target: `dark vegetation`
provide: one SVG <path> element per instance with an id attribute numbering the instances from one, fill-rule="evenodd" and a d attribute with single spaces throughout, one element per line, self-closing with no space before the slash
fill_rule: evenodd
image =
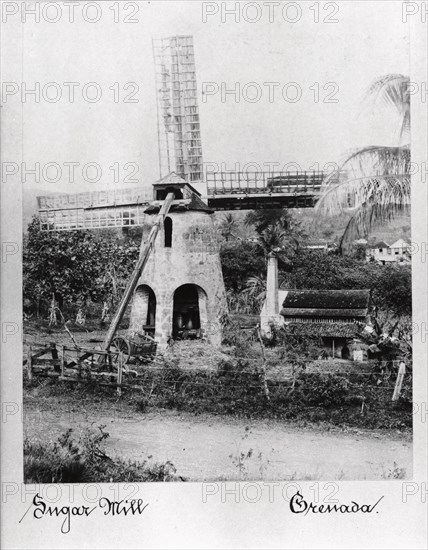
<path id="1" fill-rule="evenodd" d="M 84 307 L 95 309 L 106 300 L 112 308 L 116 304 L 138 257 L 141 239 L 144 228 L 132 229 L 120 232 L 112 230 L 88 230 L 45 232 L 40 231 L 38 218 L 34 217 L 24 238 L 23 265 L 23 287 L 24 311 L 28 314 L 46 317 L 53 293 L 62 313 L 74 316 L 79 308 Z"/>
<path id="2" fill-rule="evenodd" d="M 220 252 L 224 282 L 227 290 L 237 294 L 245 288 L 248 278 L 252 276 L 266 275 L 266 262 L 263 250 L 258 243 L 246 241 L 228 241 L 223 243 Z"/>
<path id="3" fill-rule="evenodd" d="M 112 458 L 105 453 L 104 442 L 110 435 L 104 430 L 105 426 L 99 426 L 97 430 L 86 429 L 81 436 L 76 436 L 71 429 L 62 434 L 54 444 L 50 445 L 25 439 L 24 444 L 24 474 L 26 483 L 60 483 L 105 482 L 159 482 L 184 480 L 175 475 L 176 471 L 172 463 L 152 463 L 149 459 L 142 462 L 128 461 L 118 458 Z"/>
<path id="4" fill-rule="evenodd" d="M 221 363 L 217 372 L 189 372 L 170 366 L 155 373 L 147 371 L 144 382 L 151 391 L 138 402 L 138 409 L 143 413 L 151 407 L 173 409 L 195 413 L 207 413 L 235 415 L 251 418 L 268 418 L 282 420 L 294 420 L 304 424 L 308 422 L 317 423 L 323 422 L 340 427 L 359 427 L 371 429 L 394 429 L 405 430 L 412 427 L 411 401 L 404 397 L 395 404 L 391 403 L 392 388 L 389 384 L 376 386 L 374 375 L 371 379 L 365 375 L 346 375 L 299 372 L 295 379 L 295 386 L 281 381 L 269 381 L 269 400 L 263 395 L 262 373 L 256 369 L 251 368 L 245 360 Z M 411 390 L 408 384 L 407 391 Z"/>

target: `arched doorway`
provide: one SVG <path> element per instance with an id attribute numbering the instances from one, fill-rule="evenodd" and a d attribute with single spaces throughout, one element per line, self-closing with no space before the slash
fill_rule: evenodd
<path id="1" fill-rule="evenodd" d="M 173 306 L 173 339 L 191 337 L 196 338 L 201 336 L 201 329 L 203 324 L 206 323 L 206 301 L 207 297 L 205 291 L 197 285 L 191 284 L 185 284 L 176 289 L 174 293 Z"/>
<path id="2" fill-rule="evenodd" d="M 132 329 L 140 333 L 146 332 L 152 336 L 155 334 L 156 312 L 156 297 L 152 288 L 147 285 L 139 285 L 135 292 L 133 304 L 132 319 L 131 321 Z"/>

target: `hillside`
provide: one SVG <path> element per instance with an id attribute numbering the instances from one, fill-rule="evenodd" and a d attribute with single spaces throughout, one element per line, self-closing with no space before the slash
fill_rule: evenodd
<path id="1" fill-rule="evenodd" d="M 328 218 L 320 216 L 312 209 L 293 209 L 292 212 L 295 219 L 301 222 L 301 226 L 310 241 L 315 241 L 320 240 L 330 242 L 338 242 L 346 227 L 349 217 L 345 215 Z M 384 240 L 390 244 L 400 238 L 410 240 L 411 236 L 411 221 L 410 216 L 405 216 L 396 219 L 389 223 L 374 229 L 371 234 L 365 237 L 368 241 L 375 242 Z M 236 232 L 242 239 L 253 235 L 254 231 L 246 227 L 244 223 L 245 217 L 248 211 L 233 211 L 231 212 L 238 222 L 238 228 Z M 226 212 L 218 212 L 215 216 L 216 222 L 220 224 Z"/>

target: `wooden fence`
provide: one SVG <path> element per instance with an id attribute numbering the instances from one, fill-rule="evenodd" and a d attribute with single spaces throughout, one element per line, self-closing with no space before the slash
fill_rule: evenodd
<path id="1" fill-rule="evenodd" d="M 53 343 L 46 345 L 29 345 L 24 364 L 28 380 L 32 380 L 34 376 L 49 377 L 64 381 L 77 382 L 87 382 L 96 380 L 98 385 L 116 387 L 120 396 L 123 388 L 137 389 L 142 390 L 142 385 L 130 384 L 130 380 L 137 381 L 138 373 L 130 369 L 126 362 L 122 353 L 117 351 L 107 351 L 92 349 L 76 346 L 59 345 Z M 388 380 L 384 380 L 381 374 L 378 381 L 370 381 L 370 386 L 390 388 L 392 401 L 397 401 L 401 395 L 404 378 L 410 374 L 406 372 L 406 366 L 404 361 L 397 361 L 397 376 L 392 371 L 388 375 Z M 287 375 L 281 377 L 281 382 L 291 386 L 293 392 L 300 367 L 284 365 Z M 374 373 L 365 371 L 360 363 L 361 371 L 355 370 L 345 370 L 342 364 L 339 369 L 331 372 L 320 370 L 326 374 L 335 374 L 350 377 L 354 375 L 373 377 Z M 266 376 L 266 358 L 262 365 L 256 365 L 263 372 L 263 383 L 262 388 L 267 398 L 269 398 L 269 385 L 278 383 Z M 152 371 L 163 370 L 164 365 L 161 359 L 153 357 L 149 365 L 145 364 L 144 370 Z M 367 387 L 367 382 L 356 384 L 350 384 L 354 389 Z M 304 369 L 309 373 L 316 371 Z"/>
<path id="2" fill-rule="evenodd" d="M 26 371 L 28 380 L 32 380 L 34 375 L 55 378 L 59 380 L 74 382 L 100 380 L 99 385 L 116 386 L 119 396 L 124 385 L 124 371 L 128 372 L 121 352 L 114 352 L 92 349 L 87 349 L 75 346 L 58 345 L 52 344 L 41 346 L 29 345 L 27 349 L 27 356 L 22 363 Z M 35 350 L 35 346 L 40 348 Z"/>

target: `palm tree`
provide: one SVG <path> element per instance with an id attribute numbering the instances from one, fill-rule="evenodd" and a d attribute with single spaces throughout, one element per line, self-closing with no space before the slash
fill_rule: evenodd
<path id="1" fill-rule="evenodd" d="M 346 241 L 368 233 L 375 226 L 389 221 L 397 216 L 409 213 L 410 209 L 410 107 L 409 78 L 403 75 L 391 74 L 376 79 L 369 88 L 365 97 L 365 107 L 376 107 L 381 104 L 388 109 L 393 108 L 395 112 L 397 141 L 397 147 L 377 146 L 370 146 L 358 149 L 348 154 L 337 171 L 326 178 L 321 189 L 321 197 L 316 207 L 318 212 L 331 216 L 345 212 L 351 215 L 340 244 L 340 249 Z"/>
<path id="2" fill-rule="evenodd" d="M 364 106 L 366 109 L 371 107 L 372 109 L 377 108 L 379 103 L 395 112 L 397 124 L 396 131 L 398 140 L 400 145 L 409 143 L 410 135 L 410 80 L 408 76 L 397 74 L 388 74 L 374 80 L 366 93 Z"/>
<path id="3" fill-rule="evenodd" d="M 264 278 L 257 276 L 253 276 L 248 278 L 246 286 L 241 292 L 243 298 L 249 312 L 252 313 L 259 313 L 260 310 L 263 303 L 266 298 L 266 281 Z"/>
<path id="4" fill-rule="evenodd" d="M 266 259 L 270 253 L 274 253 L 282 266 L 289 266 L 299 247 L 299 241 L 296 235 L 300 235 L 300 228 L 298 223 L 294 229 L 293 224 L 285 225 L 283 219 L 279 217 L 270 221 L 263 230 L 259 230 L 259 243 L 264 250 Z M 246 287 L 242 290 L 241 295 L 248 310 L 252 313 L 260 313 L 260 310 L 266 298 L 266 277 L 252 276 L 247 279 L 246 283 Z"/>
<path id="5" fill-rule="evenodd" d="M 274 253 L 278 259 L 280 265 L 288 268 L 292 262 L 292 260 L 299 248 L 300 240 L 304 238 L 305 234 L 301 227 L 301 223 L 295 220 L 291 213 L 285 209 L 254 210 L 248 213 L 245 219 L 245 225 L 250 226 L 254 226 L 255 230 L 258 235 L 258 243 L 263 249 L 267 260 L 270 253 Z M 260 313 L 260 310 L 266 298 L 266 278 L 258 276 L 252 276 L 247 279 L 246 286 L 240 293 L 240 297 L 245 305 L 246 311 L 253 313 Z"/>
<path id="6" fill-rule="evenodd" d="M 236 237 L 235 233 L 239 226 L 238 222 L 236 218 L 233 214 L 229 212 L 224 215 L 221 221 L 220 230 L 221 234 L 228 242 L 231 237 Z"/>
<path id="7" fill-rule="evenodd" d="M 280 260 L 289 263 L 290 259 L 298 249 L 300 241 L 304 239 L 306 235 L 301 227 L 301 222 L 297 221 L 289 211 L 285 209 L 265 210 L 255 210 L 248 213 L 245 219 L 245 225 L 250 226 L 254 226 L 255 230 L 258 235 L 258 241 L 264 250 L 267 258 L 270 252 L 275 252 Z"/>
<path id="8" fill-rule="evenodd" d="M 257 276 L 252 276 L 247 279 L 245 288 L 241 291 L 240 296 L 241 300 L 240 301 L 241 309 L 243 305 L 245 310 L 248 313 L 255 313 L 259 314 L 264 302 L 266 299 L 266 284 L 267 286 L 266 278 Z M 281 276 L 279 282 L 279 287 L 280 287 L 287 282 L 287 277 Z"/>

